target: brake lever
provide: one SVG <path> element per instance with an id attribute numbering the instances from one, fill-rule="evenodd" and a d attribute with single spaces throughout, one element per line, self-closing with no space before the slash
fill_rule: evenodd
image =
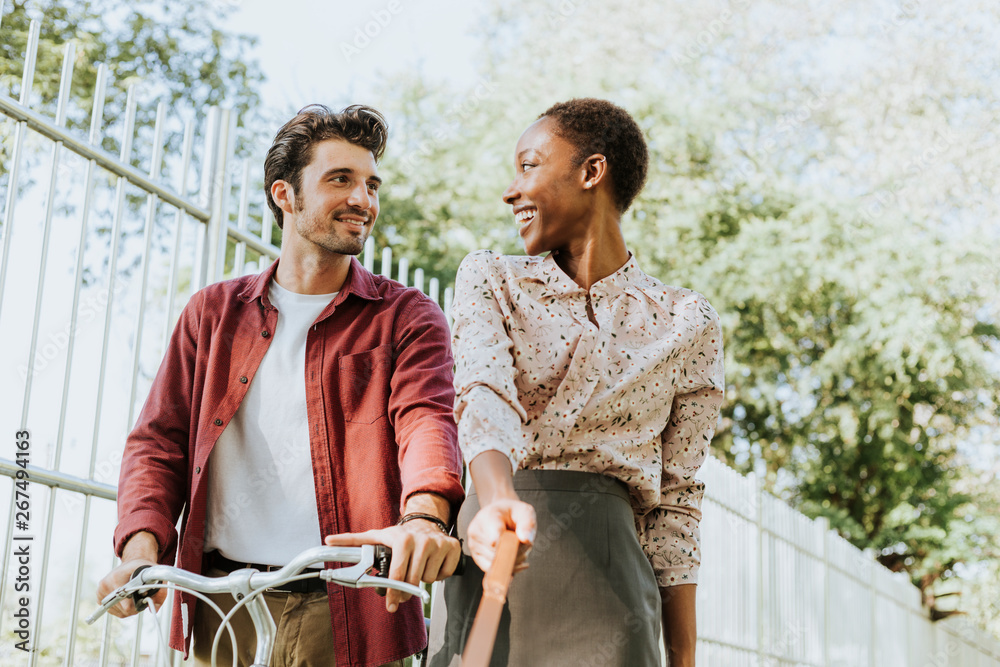
<path id="1" fill-rule="evenodd" d="M 117 589 L 104 598 L 100 607 L 85 619 L 85 622 L 89 625 L 91 625 L 112 607 L 118 603 L 123 598 L 119 597 L 124 587 Z"/>
<path id="2" fill-rule="evenodd" d="M 386 589 L 387 588 L 395 589 L 413 596 L 419 597 L 425 604 L 430 601 L 430 594 L 419 586 L 415 586 L 403 581 L 382 578 L 366 574 L 357 581 L 352 587 L 361 588 L 373 587 Z"/>
<path id="3" fill-rule="evenodd" d="M 322 570 L 319 575 L 321 579 L 356 588 L 355 583 L 363 578 L 374 565 L 375 559 L 375 552 L 374 545 L 367 544 L 360 547 L 361 551 L 361 555 L 359 560 L 356 564 L 346 567 Z"/>
<path id="4" fill-rule="evenodd" d="M 358 589 L 362 588 L 393 589 L 418 597 L 425 603 L 430 602 L 430 594 L 421 588 L 402 581 L 387 579 L 377 576 L 373 576 L 366 573 L 358 576 L 346 571 L 354 568 L 342 568 L 337 570 L 331 569 L 321 571 L 319 577 L 325 581 L 336 583 L 343 586 Z"/>
<path id="5" fill-rule="evenodd" d="M 152 591 L 151 590 L 133 592 L 131 596 L 137 612 L 140 612 L 146 609 L 148 605 L 147 599 Z M 135 579 L 145 570 L 151 567 L 151 565 L 142 565 L 135 569 L 130 577 L 130 581 Z"/>
<path id="6" fill-rule="evenodd" d="M 379 545 L 361 545 L 361 556 L 359 562 L 351 566 L 337 569 L 325 569 L 320 572 L 320 578 L 326 581 L 353 588 L 366 588 L 373 587 L 379 589 L 391 588 L 411 595 L 418 596 L 425 603 L 430 600 L 430 595 L 422 589 L 406 582 L 388 579 L 383 576 L 373 576 L 367 573 L 375 566 L 376 554 L 378 552 L 379 571 L 387 573 L 388 559 L 391 552 L 386 547 Z"/>
<path id="7" fill-rule="evenodd" d="M 142 565 L 134 570 L 128 582 L 119 587 L 107 595 L 101 602 L 101 606 L 85 619 L 86 624 L 91 625 L 99 618 L 111 608 L 127 597 L 131 597 L 138 612 L 143 611 L 147 606 L 146 598 L 148 597 L 151 591 L 141 592 L 137 590 L 126 595 L 126 592 L 135 581 L 136 577 L 144 570 L 153 566 L 147 565 Z"/>

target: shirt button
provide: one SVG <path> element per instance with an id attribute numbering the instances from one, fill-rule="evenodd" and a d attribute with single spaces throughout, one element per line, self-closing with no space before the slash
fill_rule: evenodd
<path id="1" fill-rule="evenodd" d="M 246 384 L 248 381 L 247 377 L 245 376 L 241 376 L 239 380 L 242 383 Z"/>
<path id="2" fill-rule="evenodd" d="M 200 474 L 201 470 L 200 466 L 195 468 L 195 473 L 198 474 Z"/>
<path id="3" fill-rule="evenodd" d="M 262 337 L 267 338 L 271 335 L 270 334 L 267 330 L 261 332 Z"/>
<path id="4" fill-rule="evenodd" d="M 214 424 L 217 426 L 221 426 L 223 424 L 222 420 L 217 418 L 217 419 L 214 420 Z"/>

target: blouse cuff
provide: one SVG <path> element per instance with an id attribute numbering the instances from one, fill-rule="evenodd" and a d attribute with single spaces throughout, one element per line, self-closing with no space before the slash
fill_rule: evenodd
<path id="1" fill-rule="evenodd" d="M 655 573 L 658 588 L 667 588 L 673 586 L 685 584 L 697 584 L 698 573 L 700 565 L 675 567 L 669 566 Z"/>
<path id="2" fill-rule="evenodd" d="M 456 405 L 455 416 L 458 423 L 458 438 L 465 461 L 470 462 L 480 453 L 493 450 L 502 452 L 511 461 L 512 471 L 518 470 L 523 454 L 521 443 L 521 419 L 517 411 L 505 400 L 486 385 L 475 385 L 459 397 Z"/>
<path id="3" fill-rule="evenodd" d="M 640 543 L 653 568 L 658 586 L 662 588 L 676 585 L 697 583 L 697 577 L 701 559 L 699 522 L 700 512 L 690 512 L 685 508 L 681 511 L 673 511 L 663 506 L 652 510 L 638 520 Z"/>

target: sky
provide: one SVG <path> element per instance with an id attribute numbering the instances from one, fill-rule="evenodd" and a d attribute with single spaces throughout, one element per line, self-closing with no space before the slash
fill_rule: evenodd
<path id="1" fill-rule="evenodd" d="M 275 11 L 275 2 L 268 0 L 219 0 L 232 3 L 236 9 L 227 27 L 230 31 L 255 35 L 259 41 L 254 52 L 268 79 L 262 89 L 262 98 L 269 109 L 292 112 L 310 103 L 346 104 L 352 102 L 362 103 L 378 97 L 378 86 L 386 74 L 418 66 L 433 78 L 460 84 L 475 81 L 474 58 L 477 41 L 471 36 L 481 13 L 481 4 L 458 0 L 440 0 L 417 2 L 410 0 L 360 0 L 353 2 L 311 2 L 292 0 L 288 3 L 303 11 Z"/>

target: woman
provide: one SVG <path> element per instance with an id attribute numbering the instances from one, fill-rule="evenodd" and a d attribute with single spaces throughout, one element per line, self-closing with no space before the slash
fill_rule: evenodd
<path id="1" fill-rule="evenodd" d="M 494 651 L 493 665 L 659 665 L 657 637 L 661 619 L 672 665 L 694 665 L 695 591 L 702 482 L 695 480 L 716 425 L 723 393 L 721 332 L 717 315 L 701 294 L 665 285 L 642 272 L 626 247 L 620 221 L 644 183 L 649 155 L 641 130 L 627 112 L 604 100 L 577 99 L 551 107 L 521 135 L 515 150 L 516 175 L 502 197 L 512 208 L 528 256 L 502 256 L 484 250 L 464 259 L 456 281 L 453 328 L 459 437 L 474 485 L 459 517 L 459 532 L 478 567 L 446 581 L 432 612 L 431 666 L 457 665 L 480 598 L 482 572 L 490 566 L 501 530 L 514 529 L 523 546 Z"/>

